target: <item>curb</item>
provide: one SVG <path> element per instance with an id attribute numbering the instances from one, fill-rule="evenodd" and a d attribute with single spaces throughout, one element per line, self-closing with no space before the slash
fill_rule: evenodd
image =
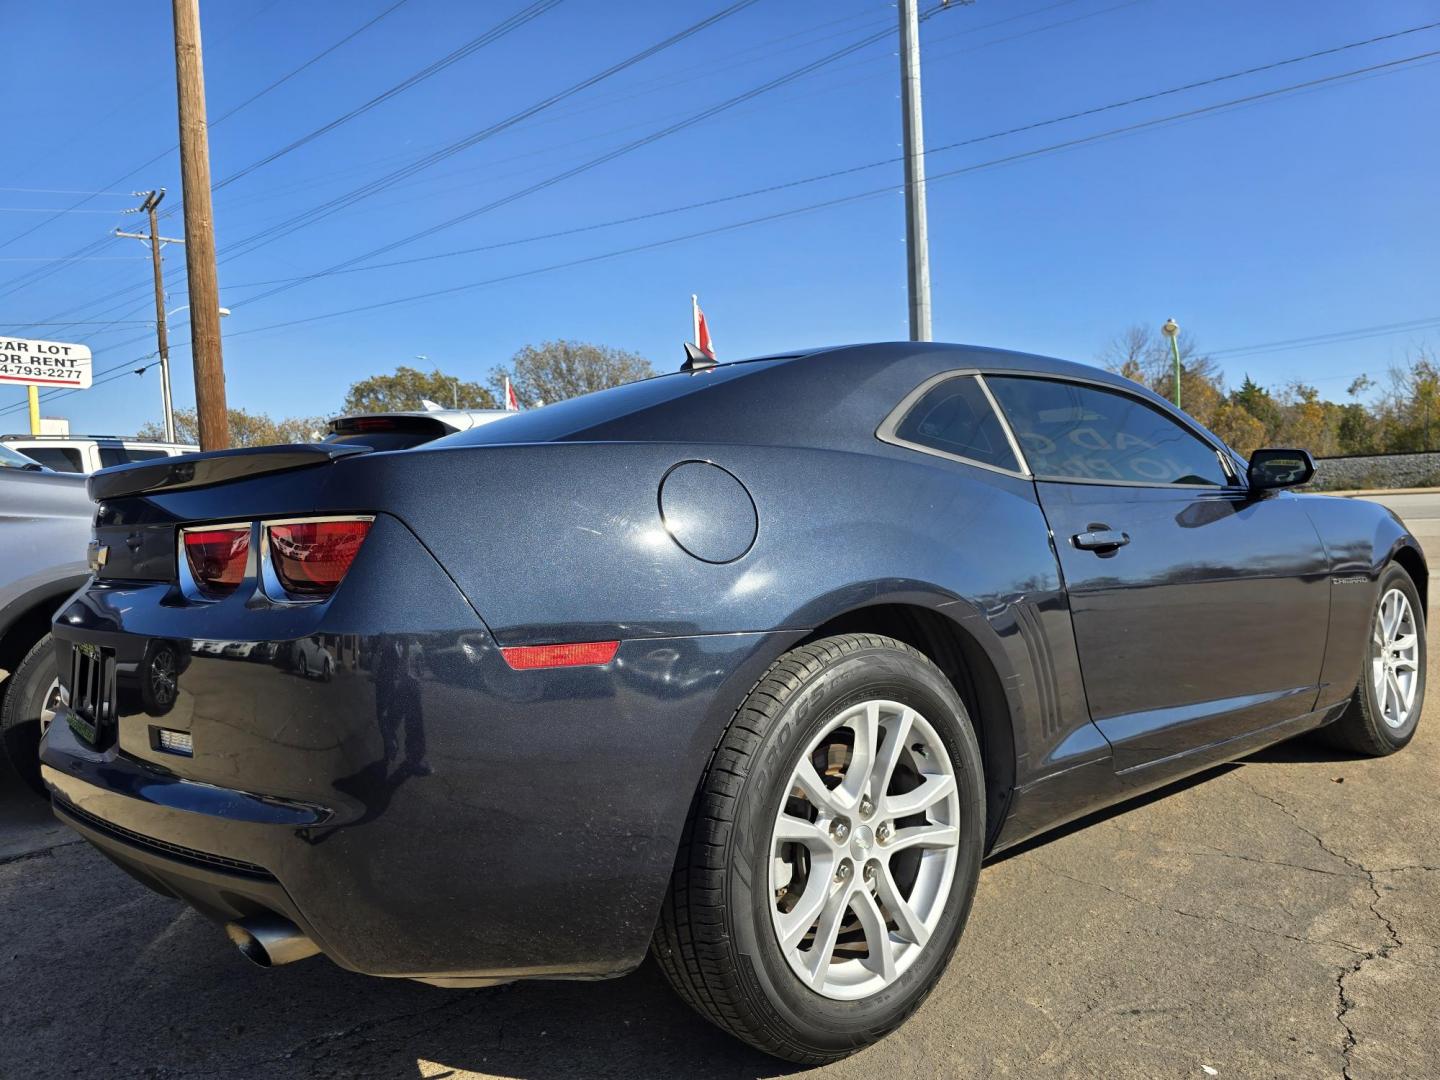
<path id="1" fill-rule="evenodd" d="M 1413 488 L 1396 488 L 1337 490 L 1319 492 L 1323 494 L 1345 497 L 1360 497 L 1418 494 L 1435 494 L 1440 493 L 1440 487 L 1415 487 Z"/>

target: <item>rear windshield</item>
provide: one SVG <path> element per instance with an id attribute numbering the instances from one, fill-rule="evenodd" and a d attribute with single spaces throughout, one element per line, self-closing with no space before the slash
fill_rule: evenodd
<path id="1" fill-rule="evenodd" d="M 729 363 L 695 373 L 673 373 L 619 386 L 518 413 L 499 423 L 491 423 L 449 436 L 439 444 L 444 446 L 513 443 L 535 443 L 584 438 L 586 432 L 626 417 L 773 366 L 792 357 Z"/>

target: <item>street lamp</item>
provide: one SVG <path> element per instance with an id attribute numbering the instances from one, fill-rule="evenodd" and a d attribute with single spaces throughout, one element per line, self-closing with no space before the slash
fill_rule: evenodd
<path id="1" fill-rule="evenodd" d="M 172 401 L 169 359 L 168 338 L 164 331 L 162 321 L 159 339 L 159 349 L 161 369 L 162 398 L 163 416 L 166 442 L 173 443 L 177 442 Z M 189 309 L 190 305 L 185 304 L 163 314 L 166 322 L 172 316 Z M 220 317 L 230 316 L 231 310 L 221 306 L 218 310 Z"/>
<path id="2" fill-rule="evenodd" d="M 1177 408 L 1181 408 L 1181 361 L 1178 346 L 1178 333 L 1180 328 L 1173 318 L 1169 318 L 1161 328 L 1162 332 L 1169 340 L 1173 357 L 1174 369 L 1174 385 L 1173 390 L 1174 402 Z"/>
<path id="3" fill-rule="evenodd" d="M 458 377 L 451 377 L 452 387 L 452 407 L 458 411 L 458 389 L 459 381 Z M 416 354 L 414 358 L 420 361 L 428 363 L 431 358 L 425 354 Z M 438 375 L 438 367 L 436 372 Z"/>

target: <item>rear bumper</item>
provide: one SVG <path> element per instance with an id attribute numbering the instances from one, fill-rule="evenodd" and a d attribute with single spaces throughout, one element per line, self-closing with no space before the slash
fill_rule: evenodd
<path id="1" fill-rule="evenodd" d="M 243 638 L 265 613 L 237 612 L 228 633 L 248 647 L 227 649 L 178 636 L 156 586 L 91 588 L 75 597 L 53 624 L 63 673 L 80 642 L 109 651 L 119 673 L 118 718 L 109 735 L 89 744 L 71 730 L 63 709 L 42 743 L 42 768 L 59 816 L 130 874 L 221 922 L 272 911 L 291 920 L 340 966 L 367 974 L 463 983 L 525 978 L 601 978 L 632 969 L 647 949 L 694 787 L 736 701 L 796 634 L 745 634 L 630 640 L 605 667 L 512 672 L 474 615 L 434 600 L 423 617 L 447 630 L 360 633 L 327 619 L 301 639 Z M 181 653 L 177 696 L 166 704 L 133 690 L 164 646 Z M 168 755 L 156 747 L 160 728 L 191 734 L 194 757 Z"/>

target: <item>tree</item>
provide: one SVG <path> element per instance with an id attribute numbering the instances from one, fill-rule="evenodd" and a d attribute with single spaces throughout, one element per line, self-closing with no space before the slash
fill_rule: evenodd
<path id="1" fill-rule="evenodd" d="M 1283 388 L 1277 398 L 1280 415 L 1279 427 L 1271 432 L 1274 444 L 1307 449 L 1317 456 L 1332 456 L 1339 452 L 1339 437 L 1340 413 L 1338 407 L 1320 399 L 1317 388 L 1295 380 Z"/>
<path id="2" fill-rule="evenodd" d="M 428 373 L 406 366 L 398 366 L 393 374 L 376 375 L 351 384 L 341 410 L 346 414 L 361 414 L 423 410 L 422 399 L 428 399 L 444 407 L 457 407 L 463 409 L 492 409 L 497 407 L 497 399 L 479 383 L 461 381 L 436 369 Z"/>
<path id="3" fill-rule="evenodd" d="M 1165 398 L 1173 400 L 1174 385 L 1174 360 L 1168 340 L 1146 324 L 1134 324 L 1110 343 L 1099 358 L 1104 367 L 1143 385 Z M 1210 357 L 1199 352 L 1192 336 L 1183 331 L 1177 339 L 1181 360 L 1181 396 L 1184 411 L 1207 426 L 1224 400 L 1223 375 L 1217 363 Z"/>
<path id="4" fill-rule="evenodd" d="M 500 395 L 508 376 L 522 406 L 551 403 L 650 377 L 656 373 L 649 361 L 637 354 L 623 350 L 580 342 L 559 340 L 522 348 L 512 358 L 511 366 L 497 369 L 491 377 L 490 385 Z"/>
<path id="5" fill-rule="evenodd" d="M 228 412 L 232 445 L 238 447 L 311 442 L 323 437 L 328 429 L 328 421 L 322 417 L 290 417 L 277 421 L 262 413 L 250 413 L 243 409 L 231 408 Z M 195 408 L 175 410 L 176 440 L 182 443 L 198 443 L 198 423 Z M 162 422 L 150 422 L 141 427 L 136 436 L 141 439 L 163 441 L 165 437 L 164 426 Z"/>
<path id="6" fill-rule="evenodd" d="M 1280 424 L 1280 409 L 1270 392 L 1254 382 L 1247 373 L 1240 388 L 1232 392 L 1230 396 L 1231 402 L 1243 409 L 1263 425 L 1266 431 L 1274 431 Z"/>
<path id="7" fill-rule="evenodd" d="M 1221 403 L 1217 409 L 1210 426 L 1211 430 L 1233 449 L 1247 459 L 1257 449 L 1266 445 L 1268 432 L 1265 424 L 1232 397 Z"/>
<path id="8" fill-rule="evenodd" d="M 1432 450 L 1440 436 L 1440 363 L 1421 351 L 1407 368 L 1391 367 L 1389 374 L 1389 386 L 1382 395 L 1377 409 L 1381 444 L 1386 451 L 1411 451 Z"/>

